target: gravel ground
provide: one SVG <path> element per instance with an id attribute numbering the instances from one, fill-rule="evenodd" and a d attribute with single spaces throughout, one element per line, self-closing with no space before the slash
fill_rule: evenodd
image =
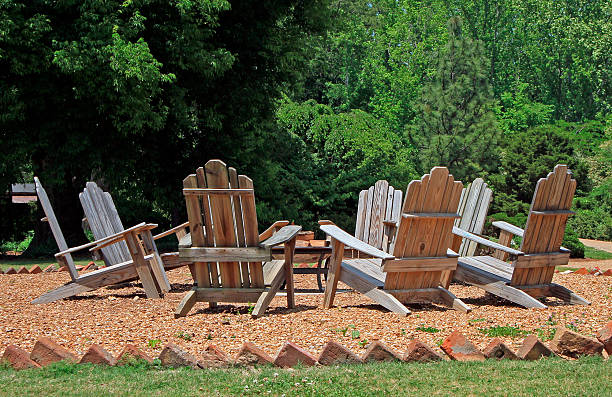
<path id="1" fill-rule="evenodd" d="M 451 291 L 474 309 L 467 314 L 434 305 L 411 306 L 412 314 L 403 318 L 388 312 L 365 297 L 353 292 L 341 292 L 336 297 L 336 309 L 321 310 L 322 294 L 297 294 L 296 299 L 297 309 L 287 310 L 285 296 L 276 296 L 265 316 L 259 319 L 251 319 L 247 305 L 221 305 L 213 311 L 200 302 L 186 318 L 174 319 L 173 311 L 192 282 L 186 267 L 168 272 L 173 289 L 164 299 L 146 300 L 139 284 L 132 284 L 122 288 L 104 288 L 70 299 L 43 305 L 30 305 L 30 301 L 45 292 L 70 280 L 67 273 L 28 275 L 0 275 L 0 352 L 11 342 L 30 350 L 38 338 L 47 336 L 80 354 L 84 353 L 92 343 L 100 344 L 116 355 L 126 343 L 134 344 L 153 356 L 157 356 L 166 342 L 174 342 L 197 354 L 212 343 L 232 354 L 236 353 L 244 340 L 254 342 L 273 356 L 287 339 L 293 341 L 317 355 L 327 340 L 335 339 L 359 354 L 370 341 L 379 340 L 403 353 L 410 339 L 417 338 L 435 347 L 454 330 L 459 329 L 482 349 L 492 339 L 478 329 L 498 326 L 514 326 L 525 332 L 539 332 L 544 335 L 557 324 L 573 324 L 582 334 L 591 335 L 612 319 L 612 277 L 556 274 L 554 281 L 571 289 L 592 302 L 592 306 L 569 306 L 553 298 L 548 299 L 549 308 L 543 310 L 522 308 L 489 295 L 474 287 L 452 285 Z M 311 291 L 317 286 L 313 275 L 295 275 L 298 291 Z M 517 349 L 524 336 L 500 338 L 511 347 Z"/>

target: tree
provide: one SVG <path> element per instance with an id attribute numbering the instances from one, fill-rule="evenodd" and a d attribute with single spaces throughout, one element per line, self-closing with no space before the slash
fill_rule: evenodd
<path id="1" fill-rule="evenodd" d="M 418 149 L 422 172 L 428 170 L 433 166 L 447 166 L 457 179 L 466 180 L 494 169 L 497 162 L 496 145 L 499 132 L 493 111 L 494 103 L 488 81 L 488 62 L 483 53 L 482 44 L 463 35 L 461 18 L 454 17 L 448 20 L 449 41 L 439 55 L 439 63 L 435 77 L 425 85 L 421 96 L 420 107 L 421 113 L 416 122 L 409 131 L 411 140 Z"/>
<path id="2" fill-rule="evenodd" d="M 181 180 L 209 158 L 221 158 L 240 169 L 257 166 L 256 177 L 271 160 L 258 162 L 267 147 L 277 98 L 301 70 L 307 58 L 302 41 L 325 28 L 326 13 L 325 0 L 293 1 L 267 1 L 255 6 L 249 1 L 201 0 L 88 1 L 8 0 L 0 3 L 0 156 L 10 163 L 0 168 L 0 186 L 15 181 L 25 172 L 37 174 L 44 183 L 69 243 L 74 244 L 83 239 L 78 193 L 86 180 L 95 179 L 113 193 L 125 223 L 131 223 L 144 213 L 146 220 L 168 224 L 171 217 L 175 222 L 186 219 L 181 192 Z M 49 236 L 47 225 L 36 222 L 35 247 Z"/>

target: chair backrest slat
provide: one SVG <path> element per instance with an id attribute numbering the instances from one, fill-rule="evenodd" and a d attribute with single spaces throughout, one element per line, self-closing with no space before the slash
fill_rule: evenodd
<path id="1" fill-rule="evenodd" d="M 109 193 L 105 192 L 93 182 L 87 182 L 85 189 L 79 195 L 80 200 L 91 231 L 95 239 L 98 240 L 116 233 L 122 232 L 124 228 L 112 199 Z M 128 261 L 132 259 L 126 244 L 123 241 L 119 243 L 111 245 L 102 249 L 103 258 L 107 266 L 111 266 L 120 263 Z"/>
<path id="2" fill-rule="evenodd" d="M 34 177 L 37 195 L 42 207 L 54 237 L 58 246 L 59 252 L 64 251 L 69 248 L 60 227 L 46 192 L 42 185 L 37 177 Z M 72 279 L 75 280 L 78 276 L 72 256 L 68 253 L 65 257 L 69 268 L 69 272 Z"/>
<path id="3" fill-rule="evenodd" d="M 461 217 L 456 219 L 454 223 L 458 228 L 478 235 L 482 234 L 488 209 L 492 196 L 492 191 L 487 185 L 482 178 L 476 178 L 471 184 L 462 190 L 458 212 Z M 461 244 L 459 251 L 459 256 L 473 256 L 478 244 L 468 239 L 464 239 Z"/>
<path id="4" fill-rule="evenodd" d="M 386 180 L 380 180 L 368 189 L 361 191 L 359 197 L 356 222 L 355 237 L 375 247 L 386 251 L 388 242 L 384 235 L 385 231 L 384 221 L 390 220 L 397 222 L 399 221 L 401 206 L 402 192 L 393 188 Z"/>

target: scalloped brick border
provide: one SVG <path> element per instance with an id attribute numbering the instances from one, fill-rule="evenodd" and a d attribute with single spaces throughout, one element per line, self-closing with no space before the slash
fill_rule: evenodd
<path id="1" fill-rule="evenodd" d="M 329 341 L 325 347 L 333 346 L 330 357 L 327 357 L 325 348 L 318 358 L 294 343 L 287 341 L 274 357 L 268 356 L 262 349 L 250 342 L 244 342 L 236 357 L 231 357 L 214 345 L 209 345 L 206 350 L 199 355 L 195 355 L 170 342 L 164 348 L 158 358 L 163 366 L 189 366 L 193 368 L 248 367 L 258 364 L 272 365 L 284 368 L 289 368 L 299 364 L 322 366 L 323 365 L 336 365 L 341 362 L 358 365 L 365 362 L 391 359 L 403 362 L 419 362 L 443 359 L 435 351 L 416 338 L 407 345 L 407 350 L 402 354 L 389 349 L 379 342 L 372 343 L 360 357 L 336 341 Z M 527 336 L 518 352 L 514 352 L 497 340 L 493 340 L 483 352 L 457 330 L 444 340 L 444 351 L 450 360 L 469 361 L 475 359 L 465 354 L 457 354 L 457 351 L 464 352 L 468 346 L 471 354 L 480 357 L 485 356 L 496 359 L 517 359 L 532 360 L 551 355 L 556 355 L 554 351 L 532 335 Z M 122 365 L 130 362 L 130 359 L 143 359 L 152 363 L 152 359 L 134 345 L 126 344 L 117 359 L 102 347 L 94 344 L 77 362 L 90 362 L 107 365 Z M 9 345 L 0 360 L 6 362 L 15 369 L 32 367 L 29 353 L 13 345 Z M 599 342 L 588 337 L 584 337 L 562 328 L 556 332 L 566 331 L 583 338 L 602 344 L 610 343 L 612 332 L 612 320 L 598 332 Z M 429 352 L 427 359 L 410 354 L 416 345 Z M 69 355 L 74 354 L 44 336 L 38 343 L 52 344 Z M 507 354 L 490 354 L 494 346 L 501 347 Z M 607 360 L 608 354 L 604 352 L 586 353 L 603 355 Z M 379 354 L 374 357 L 370 357 L 375 349 Z M 552 348 L 556 347 L 553 339 Z"/>

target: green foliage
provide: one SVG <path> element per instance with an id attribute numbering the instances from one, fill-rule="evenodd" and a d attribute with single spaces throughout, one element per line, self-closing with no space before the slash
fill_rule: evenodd
<path id="1" fill-rule="evenodd" d="M 526 331 L 516 327 L 510 326 L 491 326 L 493 327 L 483 328 L 479 329 L 479 331 L 489 337 L 509 337 L 514 338 L 523 336 L 527 334 Z"/>
<path id="2" fill-rule="evenodd" d="M 316 221 L 320 219 L 331 219 L 341 226 L 349 229 L 354 227 L 354 216 L 360 190 L 366 189 L 380 179 L 385 179 L 398 188 L 403 188 L 417 175 L 410 160 L 412 151 L 404 146 L 398 136 L 389 130 L 383 122 L 362 111 L 354 111 L 336 114 L 329 106 L 310 101 L 299 103 L 287 101 L 281 105 L 277 114 L 279 130 L 277 150 L 287 150 L 281 153 L 286 165 L 279 171 L 280 176 L 274 179 L 281 185 L 285 202 L 290 203 L 287 209 L 296 212 L 281 214 L 290 219 L 299 218 L 306 229 L 316 228 Z M 260 205 L 259 209 L 265 215 L 266 207 Z"/>
<path id="3" fill-rule="evenodd" d="M 461 180 L 471 179 L 496 168 L 497 158 L 495 151 L 499 132 L 493 111 L 494 102 L 488 80 L 488 61 L 483 52 L 482 42 L 471 39 L 463 34 L 461 18 L 453 17 L 448 21 L 449 41 L 439 55 L 439 63 L 435 77 L 425 85 L 421 98 L 420 107 L 421 113 L 410 132 L 411 139 L 417 146 L 423 173 L 436 165 L 447 166 L 456 179 Z"/>
<path id="4" fill-rule="evenodd" d="M 610 177 L 599 186 L 594 189 L 585 197 L 576 198 L 574 202 L 574 206 L 576 213 L 568 222 L 576 231 L 580 237 L 593 239 L 612 240 L 612 177 Z"/>
<path id="5" fill-rule="evenodd" d="M 574 258 L 585 258 L 585 246 L 578 240 L 579 236 L 574 229 L 569 225 L 566 229 L 562 243 L 562 246 L 570 250 L 570 256 Z"/>
<path id="6" fill-rule="evenodd" d="M 417 332 L 418 331 L 430 333 L 435 333 L 440 332 L 440 330 L 434 327 L 421 325 L 421 326 L 416 327 Z"/>

